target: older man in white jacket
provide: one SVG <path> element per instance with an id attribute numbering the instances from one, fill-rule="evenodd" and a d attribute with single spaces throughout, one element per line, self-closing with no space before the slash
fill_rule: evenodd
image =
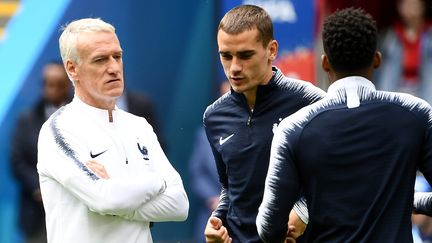
<path id="1" fill-rule="evenodd" d="M 66 70 L 75 87 L 75 96 L 72 102 L 54 113 L 43 126 L 39 135 L 38 150 L 38 168 L 42 194 L 46 215 L 48 242 L 61 243 L 74 242 L 87 243 L 152 242 L 149 226 L 150 222 L 169 221 L 182 221 L 187 218 L 189 203 L 180 176 L 167 159 L 152 128 L 143 117 L 138 117 L 119 109 L 115 105 L 116 98 L 120 96 L 124 89 L 122 54 L 122 50 L 113 26 L 99 19 L 82 19 L 70 23 L 64 30 L 60 38 L 60 50 Z"/>

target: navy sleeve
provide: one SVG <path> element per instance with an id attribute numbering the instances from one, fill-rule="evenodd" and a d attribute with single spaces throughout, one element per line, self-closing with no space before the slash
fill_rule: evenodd
<path id="1" fill-rule="evenodd" d="M 430 106 L 428 104 L 425 114 L 425 121 L 426 125 L 425 126 L 426 128 L 425 133 L 424 144 L 422 153 L 423 155 L 419 165 L 419 169 L 423 174 L 426 179 L 429 183 L 431 186 L 432 184 L 432 110 Z"/>
<path id="2" fill-rule="evenodd" d="M 259 209 L 256 223 L 260 238 L 265 242 L 269 242 L 273 243 L 280 242 L 284 242 L 286 236 L 289 214 L 298 198 L 300 190 L 300 183 L 298 174 L 294 159 L 294 153 L 295 149 L 293 145 L 294 141 L 289 141 L 296 136 L 291 136 L 289 129 L 286 128 L 283 121 L 275 133 L 272 143 L 269 168 L 266 180 L 263 201 Z"/>
<path id="3" fill-rule="evenodd" d="M 221 185 L 220 201 L 217 207 L 213 213 L 211 215 L 217 217 L 222 220 L 225 225 L 226 219 L 226 215 L 228 210 L 229 200 L 227 192 L 228 186 L 228 177 L 226 173 L 226 166 L 221 157 L 221 156 L 217 150 L 216 150 L 211 142 L 210 135 L 208 130 L 206 126 L 205 125 L 206 131 L 206 133 L 215 161 L 218 174 Z"/>
<path id="4" fill-rule="evenodd" d="M 426 180 L 432 185 L 432 109 L 428 104 L 425 114 L 425 121 L 426 125 L 425 138 L 424 145 L 422 153 L 423 155 L 421 163 L 420 161 L 419 169 L 423 174 Z M 414 199 L 414 212 L 415 212 L 432 216 L 432 193 L 420 193 L 416 192 Z"/>

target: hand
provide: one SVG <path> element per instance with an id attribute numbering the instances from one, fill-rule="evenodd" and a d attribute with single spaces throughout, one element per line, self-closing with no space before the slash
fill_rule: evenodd
<path id="1" fill-rule="evenodd" d="M 228 236 L 228 230 L 222 224 L 222 220 L 216 217 L 210 217 L 208 221 L 204 232 L 206 241 L 206 243 L 230 243 L 232 242 L 232 238 Z"/>
<path id="2" fill-rule="evenodd" d="M 86 165 L 89 169 L 93 171 L 97 176 L 103 179 L 108 179 L 110 178 L 104 166 L 101 164 L 93 160 L 92 160 L 88 162 L 87 161 Z"/>
<path id="3" fill-rule="evenodd" d="M 300 218 L 294 210 L 291 210 L 289 217 L 287 239 L 292 238 L 293 241 L 287 241 L 290 242 L 295 242 L 296 239 L 301 236 L 304 232 L 307 226 Z"/>

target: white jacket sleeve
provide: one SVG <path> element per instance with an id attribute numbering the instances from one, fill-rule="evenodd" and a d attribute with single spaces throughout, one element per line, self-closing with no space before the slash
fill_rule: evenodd
<path id="1" fill-rule="evenodd" d="M 92 211 L 102 214 L 118 215 L 123 214 L 129 214 L 153 198 L 165 189 L 165 183 L 161 176 L 155 172 L 146 174 L 146 177 L 134 177 L 117 179 L 113 178 L 108 180 L 101 179 L 86 167 L 83 160 L 78 159 L 88 151 L 83 145 L 84 141 L 78 141 L 77 137 L 65 131 L 60 132 L 53 129 L 52 124 L 50 120 L 43 125 L 39 135 L 38 148 L 38 170 L 40 177 L 40 184 L 53 182 L 61 184 L 67 190 L 86 205 Z"/>
<path id="2" fill-rule="evenodd" d="M 165 179 L 166 183 L 166 190 L 152 199 L 145 203 L 131 214 L 122 216 L 131 220 L 156 222 L 171 221 L 182 221 L 187 219 L 189 207 L 189 202 L 179 174 L 170 163 L 160 146 L 155 134 L 153 132 L 153 137 L 149 138 L 154 140 L 153 145 L 154 145 L 153 149 L 155 152 L 155 171 Z"/>

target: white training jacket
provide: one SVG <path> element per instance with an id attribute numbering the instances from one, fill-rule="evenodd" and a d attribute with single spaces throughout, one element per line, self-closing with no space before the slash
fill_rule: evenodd
<path id="1" fill-rule="evenodd" d="M 89 106 L 76 97 L 72 102 L 59 110 L 50 117 L 41 128 L 38 144 L 38 169 L 43 201 L 46 214 L 46 222 L 48 243 L 87 243 L 152 242 L 149 226 L 149 222 L 172 221 L 182 221 L 187 218 L 189 203 L 180 176 L 170 163 L 164 153 L 151 126 L 145 119 L 116 108 L 112 113 L 112 122 L 109 122 L 108 111 Z M 85 166 L 86 161 L 94 160 L 104 166 L 110 178 L 102 179 Z"/>

